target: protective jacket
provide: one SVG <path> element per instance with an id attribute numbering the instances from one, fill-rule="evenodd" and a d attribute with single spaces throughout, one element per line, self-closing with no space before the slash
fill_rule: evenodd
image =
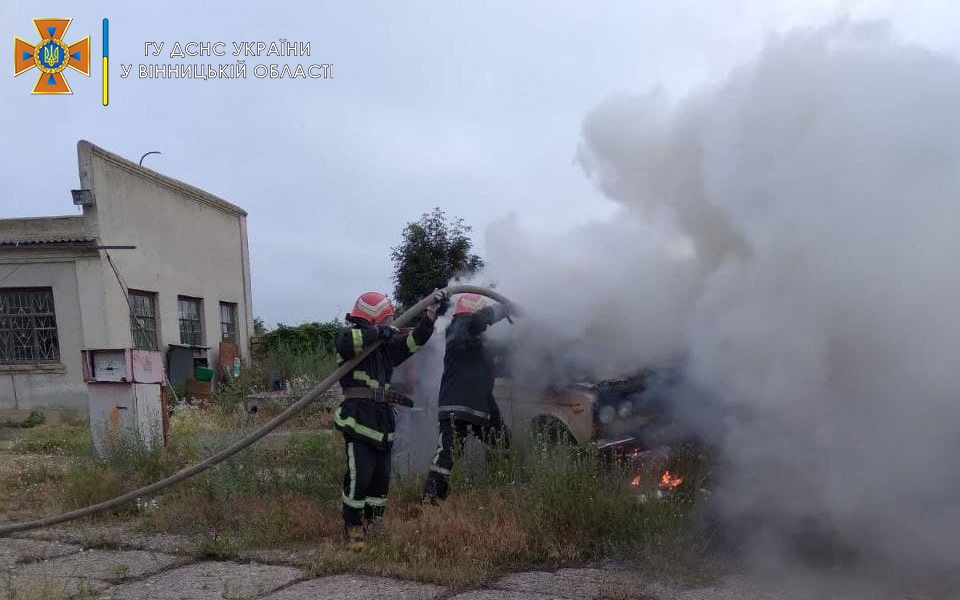
<path id="1" fill-rule="evenodd" d="M 493 395 L 495 374 L 494 363 L 482 335 L 487 327 L 508 316 L 503 307 L 498 305 L 485 307 L 474 313 L 454 316 L 446 331 L 446 343 L 443 373 L 439 392 L 438 415 L 441 422 L 452 417 L 480 425 L 489 425 L 492 416 L 499 418 L 498 410 Z"/>
<path id="2" fill-rule="evenodd" d="M 405 335 L 397 334 L 392 339 L 385 341 L 339 381 L 346 397 L 334 414 L 334 425 L 348 440 L 388 449 L 392 446 L 396 424 L 393 407 L 381 398 L 363 398 L 351 395 L 351 391 L 360 388 L 367 390 L 385 390 L 389 388 L 394 367 L 402 363 L 425 344 L 433 333 L 434 323 L 428 318 L 423 318 L 414 329 Z M 364 324 L 341 329 L 334 340 L 340 364 L 356 356 L 379 339 L 376 327 Z"/>

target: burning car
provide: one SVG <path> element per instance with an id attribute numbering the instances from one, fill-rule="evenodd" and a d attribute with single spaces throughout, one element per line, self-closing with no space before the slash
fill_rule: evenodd
<path id="1" fill-rule="evenodd" d="M 576 383 L 545 388 L 527 385 L 511 377 L 497 377 L 494 394 L 506 425 L 512 432 L 525 431 L 544 436 L 551 441 L 594 446 L 604 460 L 619 463 L 631 477 L 630 483 L 643 491 L 640 500 L 648 500 L 651 494 L 658 498 L 665 498 L 683 483 L 685 477 L 670 467 L 677 445 L 692 442 L 676 419 L 673 409 L 681 381 L 681 372 L 676 366 L 657 369 L 645 369 L 618 379 Z"/>
<path id="2" fill-rule="evenodd" d="M 497 362 L 499 371 L 493 392 L 506 427 L 514 438 L 522 432 L 543 436 L 550 442 L 595 447 L 604 460 L 619 463 L 630 476 L 630 482 L 646 495 L 666 496 L 682 484 L 684 476 L 670 469 L 673 446 L 683 438 L 677 433 L 682 430 L 674 421 L 672 408 L 682 377 L 679 367 L 644 369 L 618 379 L 555 383 L 531 382 L 512 376 L 502 355 Z M 411 360 L 395 373 L 396 386 L 412 394 L 416 387 L 416 360 Z M 418 410 L 423 421 L 432 421 L 436 417 L 421 406 Z"/>

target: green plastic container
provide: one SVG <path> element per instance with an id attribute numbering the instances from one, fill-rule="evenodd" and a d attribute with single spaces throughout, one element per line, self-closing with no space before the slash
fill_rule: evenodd
<path id="1" fill-rule="evenodd" d="M 213 370 L 207 367 L 197 366 L 194 370 L 194 379 L 201 382 L 210 382 L 213 377 Z"/>

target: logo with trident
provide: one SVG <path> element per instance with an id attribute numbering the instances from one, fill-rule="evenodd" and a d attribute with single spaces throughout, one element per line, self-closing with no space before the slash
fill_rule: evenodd
<path id="1" fill-rule="evenodd" d="M 34 24 L 41 37 L 40 43 L 31 44 L 15 36 L 15 77 L 35 67 L 42 72 L 32 94 L 72 94 L 63 72 L 69 67 L 89 77 L 90 73 L 90 36 L 68 46 L 62 39 L 72 19 L 33 19 Z"/>

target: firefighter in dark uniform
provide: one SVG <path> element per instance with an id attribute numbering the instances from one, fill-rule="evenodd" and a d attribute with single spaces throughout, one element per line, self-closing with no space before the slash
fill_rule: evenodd
<path id="1" fill-rule="evenodd" d="M 346 318 L 353 326 L 341 329 L 336 336 L 335 345 L 341 363 L 360 354 L 363 349 L 379 341 L 384 342 L 340 380 L 344 398 L 334 414 L 334 425 L 344 436 L 348 465 L 342 492 L 343 516 L 350 547 L 355 551 L 363 551 L 366 528 L 379 522 L 384 513 L 390 482 L 391 453 L 396 422 L 391 399 L 398 396 L 389 389 L 393 369 L 426 344 L 433 332 L 438 309 L 445 300 L 444 292 L 436 292 L 433 303 L 418 324 L 404 336 L 393 325 L 393 307 L 388 297 L 380 292 L 366 292 L 358 298 L 353 309 Z"/>
<path id="2" fill-rule="evenodd" d="M 454 444 L 462 450 L 465 439 L 471 433 L 489 445 L 496 443 L 509 444 L 509 439 L 493 394 L 495 374 L 493 358 L 482 335 L 488 327 L 509 316 L 503 305 L 486 306 L 483 296 L 475 294 L 463 294 L 458 297 L 450 324 L 447 328 L 443 371 L 438 400 L 439 436 L 437 448 L 424 488 L 423 503 L 436 504 L 447 496 L 453 460 Z"/>

